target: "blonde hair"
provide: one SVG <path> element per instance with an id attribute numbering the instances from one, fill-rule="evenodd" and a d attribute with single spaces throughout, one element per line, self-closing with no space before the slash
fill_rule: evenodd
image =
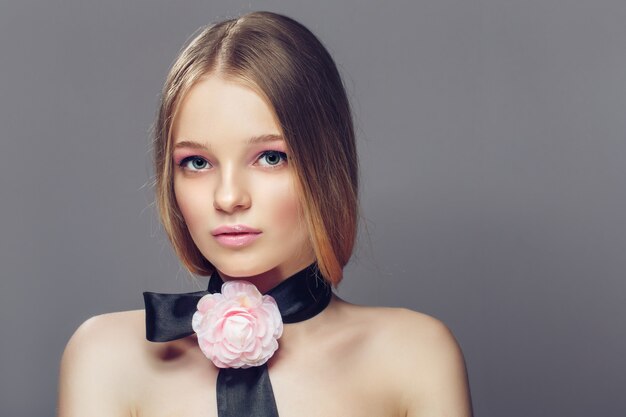
<path id="1" fill-rule="evenodd" d="M 272 108 L 288 148 L 289 156 L 295 175 L 303 212 L 320 272 L 324 278 L 336 286 L 343 277 L 343 269 L 352 253 L 356 237 L 358 209 L 358 164 L 352 117 L 347 96 L 335 63 L 320 41 L 303 25 L 288 17 L 268 12 L 254 12 L 206 27 L 183 49 L 171 68 L 163 88 L 154 134 L 154 153 L 156 200 L 161 220 L 168 237 L 181 261 L 190 272 L 208 276 L 214 268 L 197 248 L 185 224 L 174 194 L 172 170 L 172 126 L 184 96 L 201 77 L 212 74 L 237 80 L 253 88 Z"/>

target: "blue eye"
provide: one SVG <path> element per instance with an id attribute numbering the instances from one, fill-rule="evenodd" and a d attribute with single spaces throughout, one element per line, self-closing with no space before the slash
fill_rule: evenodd
<path id="1" fill-rule="evenodd" d="M 286 163 L 287 159 L 287 154 L 283 152 L 277 151 L 264 151 L 259 157 L 260 164 L 263 166 L 272 167 L 276 167 Z"/>
<path id="2" fill-rule="evenodd" d="M 180 161 L 179 166 L 184 169 L 192 171 L 197 171 L 205 169 L 211 165 L 205 159 L 198 156 L 191 156 L 185 158 Z"/>

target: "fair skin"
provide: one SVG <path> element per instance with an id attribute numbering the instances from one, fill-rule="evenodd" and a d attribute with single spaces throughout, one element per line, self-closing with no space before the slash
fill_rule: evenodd
<path id="1" fill-rule="evenodd" d="M 314 261 L 307 231 L 303 224 L 289 159 L 271 110 L 253 90 L 217 76 L 209 76 L 193 87 L 184 101 L 174 128 L 173 139 L 176 143 L 174 182 L 177 200 L 195 243 L 225 279 L 247 278 L 264 291 Z M 467 417 L 472 415 L 463 357 L 456 341 L 445 325 L 430 316 L 403 309 L 356 306 L 333 296 L 331 303 L 321 314 L 303 322 L 285 325 L 279 349 L 269 363 L 270 376 L 280 417 L 340 416 Z M 143 309 L 93 317 L 80 326 L 69 342 L 62 358 L 58 417 L 91 416 L 148 416 L 153 417 L 216 416 L 215 383 L 218 371 L 199 349 L 194 336 L 166 343 L 152 343 L 145 340 L 145 318 Z M 261 231 L 253 242 L 241 247 L 224 246 L 210 233 L 216 226 L 244 224 Z"/>

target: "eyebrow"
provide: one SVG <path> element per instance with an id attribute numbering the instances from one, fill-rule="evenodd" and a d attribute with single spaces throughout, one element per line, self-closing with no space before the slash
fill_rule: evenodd
<path id="1" fill-rule="evenodd" d="M 284 139 L 281 135 L 273 134 L 265 134 L 261 135 L 252 137 L 247 141 L 246 145 L 251 145 L 261 143 L 280 141 L 284 141 Z M 208 147 L 205 145 L 195 141 L 185 140 L 176 143 L 174 149 L 184 148 L 199 149 L 204 150 L 208 150 Z"/>

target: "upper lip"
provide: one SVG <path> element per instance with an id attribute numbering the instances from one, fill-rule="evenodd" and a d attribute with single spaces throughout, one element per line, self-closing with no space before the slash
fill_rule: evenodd
<path id="1" fill-rule="evenodd" d="M 212 230 L 212 235 L 228 234 L 251 233 L 260 233 L 261 231 L 252 227 L 244 225 L 222 225 Z"/>

